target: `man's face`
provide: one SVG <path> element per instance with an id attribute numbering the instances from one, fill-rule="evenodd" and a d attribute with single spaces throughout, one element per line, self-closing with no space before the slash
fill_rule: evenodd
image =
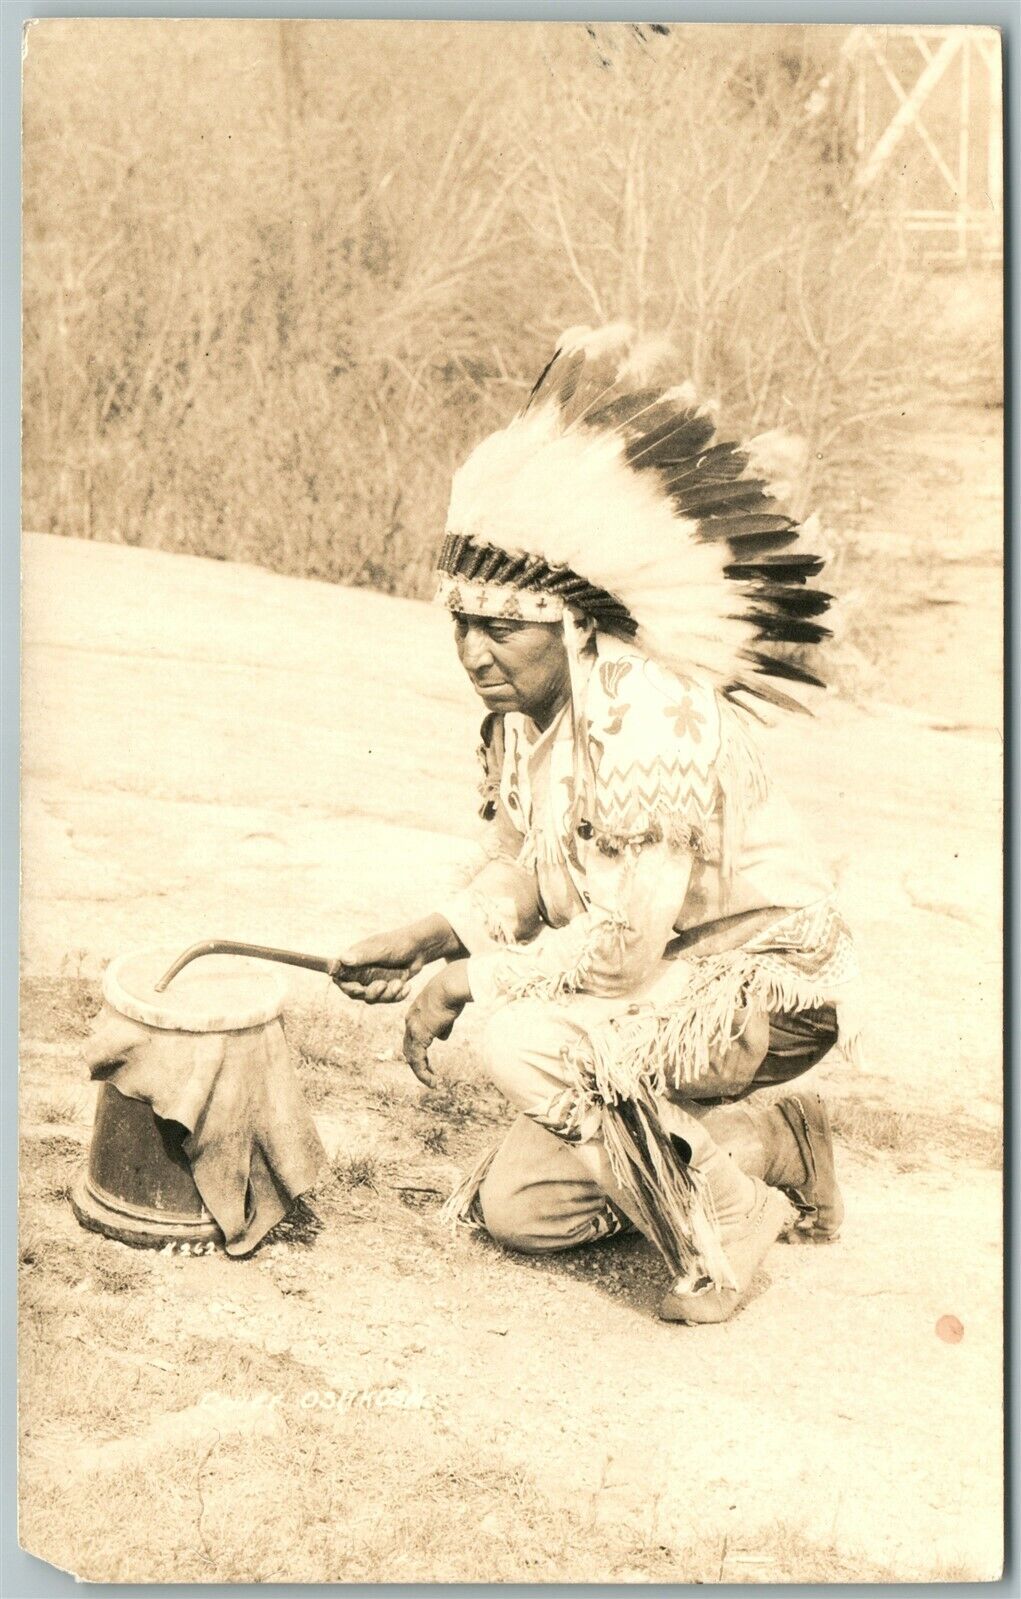
<path id="1" fill-rule="evenodd" d="M 460 660 L 475 689 L 490 710 L 498 712 L 519 711 L 544 724 L 565 701 L 569 691 L 569 666 L 560 624 L 534 623 L 460 614 L 455 615 L 455 638 Z"/>

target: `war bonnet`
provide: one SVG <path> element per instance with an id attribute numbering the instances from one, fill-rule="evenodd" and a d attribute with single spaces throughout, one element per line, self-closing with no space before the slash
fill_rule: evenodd
<path id="1" fill-rule="evenodd" d="M 788 647 L 814 644 L 829 635 L 819 621 L 831 598 L 811 584 L 824 562 L 802 546 L 803 531 L 780 503 L 790 486 L 773 481 L 785 455 L 789 466 L 797 448 L 786 434 L 765 434 L 745 445 L 717 440 L 714 418 L 688 384 L 678 387 L 636 386 L 636 348 L 629 328 L 620 323 L 602 330 L 574 329 L 563 335 L 519 415 L 476 447 L 453 478 L 437 599 L 455 612 L 553 623 L 573 613 L 591 617 L 600 631 L 634 639 L 640 651 L 673 672 L 698 673 L 737 703 L 757 700 L 801 710 L 775 680 L 822 685 Z"/>

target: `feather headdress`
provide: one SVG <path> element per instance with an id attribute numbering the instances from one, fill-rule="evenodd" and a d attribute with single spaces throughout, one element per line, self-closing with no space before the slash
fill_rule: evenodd
<path id="1" fill-rule="evenodd" d="M 783 653 L 783 645 L 814 644 L 829 635 L 819 619 L 832 598 L 810 584 L 824 562 L 801 545 L 802 528 L 782 509 L 787 485 L 774 481 L 778 467 L 791 466 L 791 440 L 779 432 L 742 444 L 716 440 L 715 420 L 690 387 L 634 386 L 643 358 L 624 325 L 599 330 L 577 329 L 564 334 L 521 411 L 508 426 L 482 441 L 454 476 L 445 541 L 439 557 L 441 602 L 454 611 L 553 622 L 569 611 L 591 616 L 600 630 L 633 639 L 642 651 L 671 670 L 701 672 L 731 699 L 749 696 L 791 709 L 803 708 L 767 678 L 821 685 L 819 678 Z M 600 364 L 623 351 L 609 380 L 599 373 Z"/>

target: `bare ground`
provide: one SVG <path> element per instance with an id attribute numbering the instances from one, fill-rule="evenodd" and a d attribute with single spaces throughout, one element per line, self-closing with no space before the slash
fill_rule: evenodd
<path id="1" fill-rule="evenodd" d="M 841 660 L 845 692 L 817 720 L 771 733 L 772 759 L 830 860 L 862 948 L 868 1045 L 865 1070 L 827 1061 L 816 1073 L 834 1099 L 848 1216 L 841 1243 L 823 1250 L 777 1247 L 745 1312 L 722 1329 L 669 1328 L 654 1318 L 663 1272 L 645 1243 L 630 1238 L 543 1262 L 505 1254 L 482 1238 L 449 1238 L 435 1219 L 440 1195 L 505 1119 L 504 1106 L 474 1073 L 471 1021 L 443 1052 L 443 1087 L 424 1096 L 398 1063 L 399 1013 L 370 1014 L 297 979 L 288 1033 L 332 1160 L 311 1209 L 247 1262 L 144 1253 L 81 1232 L 65 1199 L 89 1139 L 92 1098 L 79 1058 L 103 962 L 121 950 L 221 934 L 334 952 L 353 936 L 422 907 L 469 859 L 476 709 L 458 677 L 443 620 L 421 605 L 175 556 L 34 537 L 25 543 L 21 1538 L 27 1549 L 93 1580 L 828 1580 L 995 1576 L 1001 1553 L 999 497 L 990 492 L 1000 416 L 963 410 L 935 418 L 868 503 L 849 504 L 843 570 L 848 626 Z"/>

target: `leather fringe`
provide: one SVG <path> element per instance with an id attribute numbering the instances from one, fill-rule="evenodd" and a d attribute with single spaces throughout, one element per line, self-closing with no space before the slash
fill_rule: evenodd
<path id="1" fill-rule="evenodd" d="M 467 1175 L 453 1190 L 439 1212 L 439 1220 L 453 1230 L 460 1226 L 476 1231 L 485 1230 L 480 1207 L 477 1203 L 480 1188 L 502 1143 L 501 1138 L 489 1148 Z"/>
<path id="2" fill-rule="evenodd" d="M 735 1287 L 735 1280 L 722 1245 L 706 1186 L 694 1169 L 685 1163 L 661 1124 L 655 1105 L 642 1093 L 604 1105 L 602 1109 L 602 1137 L 611 1168 L 643 1233 L 656 1245 L 674 1277 L 691 1286 L 708 1280 L 714 1288 Z"/>

